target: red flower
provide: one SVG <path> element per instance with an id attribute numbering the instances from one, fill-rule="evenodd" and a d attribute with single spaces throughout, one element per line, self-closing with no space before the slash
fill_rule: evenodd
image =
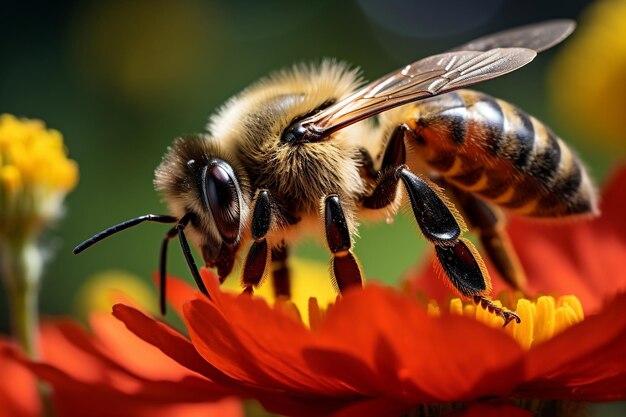
<path id="1" fill-rule="evenodd" d="M 247 395 L 257 398 L 269 410 L 287 415 L 308 416 L 330 415 L 353 416 L 398 415 L 425 404 L 471 402 L 481 398 L 496 398 L 498 407 L 511 407 L 510 401 L 528 398 L 565 399 L 590 401 L 626 398 L 626 295 L 620 295 L 599 314 L 588 318 L 527 352 L 504 331 L 486 326 L 476 320 L 456 315 L 429 316 L 424 308 L 413 298 L 392 289 L 372 285 L 361 291 L 352 291 L 336 303 L 311 331 L 287 310 L 270 308 L 263 300 L 220 293 L 215 280 L 207 279 L 215 301 L 199 296 L 183 305 L 184 314 L 191 338 L 186 344 L 185 350 L 196 349 L 204 361 L 238 382 Z M 116 305 L 113 313 L 139 336 L 181 361 L 184 357 L 180 348 L 168 341 L 168 329 L 132 307 Z M 177 282 L 176 299 L 187 299 L 192 296 L 190 289 Z M 203 373 L 199 362 L 190 369 Z"/>
<path id="2" fill-rule="evenodd" d="M 185 343 L 185 350 L 196 350 L 204 362 L 232 378 L 247 395 L 258 399 L 269 410 L 289 415 L 310 416 L 326 415 L 355 416 L 398 415 L 415 409 L 433 407 L 470 415 L 489 412 L 530 415 L 519 407 L 529 399 L 600 401 L 626 398 L 626 294 L 617 295 L 596 314 L 577 324 L 570 318 L 561 318 L 561 324 L 549 324 L 538 306 L 535 320 L 529 306 L 525 319 L 526 326 L 510 326 L 507 331 L 486 326 L 477 320 L 460 315 L 431 316 L 415 298 L 391 289 L 372 285 L 361 291 L 352 291 L 339 300 L 323 318 L 317 309 L 311 308 L 312 330 L 308 329 L 289 308 L 273 309 L 260 299 L 221 293 L 213 277 L 202 271 L 214 301 L 193 294 L 190 288 L 177 282 L 174 303 L 184 316 L 190 337 Z M 567 224 L 568 235 L 549 233 L 540 239 L 536 232 L 542 226 L 514 227 L 512 236 L 537 292 L 551 292 L 553 287 L 540 287 L 551 283 L 574 293 L 578 287 L 568 287 L 567 279 L 580 281 L 582 273 L 592 274 L 592 290 L 582 291 L 583 303 L 590 309 L 599 308 L 607 291 L 621 286 L 626 272 L 623 262 L 617 264 L 602 278 L 611 285 L 602 285 L 591 263 L 603 262 L 605 256 L 626 258 L 622 227 L 626 222 L 612 215 L 618 212 L 619 191 L 626 185 L 626 171 L 622 171 L 608 189 L 603 206 L 605 214 L 600 220 Z M 131 307 L 117 304 L 113 313 L 139 336 L 181 362 L 183 354 L 164 337 L 168 329 Z M 569 328 L 543 342 L 539 340 L 540 332 L 551 326 L 555 332 L 569 320 Z M 528 327 L 533 321 L 537 327 L 535 341 L 531 346 L 533 329 Z M 578 248 L 585 246 L 587 251 L 582 257 Z M 204 373 L 196 364 L 193 370 Z M 212 371 L 204 375 L 212 379 Z"/>
<path id="3" fill-rule="evenodd" d="M 232 392 L 178 364 L 153 346 L 148 345 L 126 330 L 124 326 L 108 314 L 94 314 L 90 321 L 91 335 L 73 321 L 61 320 L 44 324 L 41 329 L 43 363 L 34 363 L 22 356 L 17 347 L 6 341 L 0 341 L 0 416 L 23 417 L 40 416 L 41 412 L 35 378 L 28 369 L 47 381 L 54 387 L 52 406 L 56 417 L 81 416 L 186 416 L 215 416 L 240 417 L 244 414 L 239 401 L 227 398 Z"/>
<path id="4" fill-rule="evenodd" d="M 626 399 L 626 293 L 619 294 L 603 305 L 602 299 L 616 288 L 622 288 L 626 267 L 617 261 L 600 281 L 602 271 L 589 264 L 626 258 L 623 219 L 614 217 L 624 205 L 620 193 L 626 183 L 626 170 L 621 172 L 605 193 L 604 218 L 590 223 L 580 222 L 562 227 L 571 234 L 552 233 L 540 239 L 531 233 L 534 227 L 513 228 L 512 237 L 530 274 L 531 289 L 543 293 L 566 288 L 568 293 L 578 289 L 584 272 L 594 284 L 581 293 L 583 305 L 596 313 L 584 319 L 576 297 L 555 302 L 551 297 L 538 300 L 536 307 L 523 300 L 517 304 L 523 323 L 503 329 L 493 327 L 471 317 L 481 315 L 482 310 L 466 315 L 475 306 L 462 307 L 455 301 L 450 308 L 460 314 L 430 314 L 415 296 L 375 285 L 349 292 L 323 314 L 313 301 L 310 305 L 310 329 L 298 318 L 297 309 L 284 301 L 271 308 L 263 299 L 222 293 L 214 276 L 204 269 L 202 273 L 213 300 L 209 300 L 179 281 L 171 280 L 171 303 L 184 318 L 190 337 L 185 337 L 137 309 L 118 303 L 113 314 L 135 334 L 177 363 L 169 380 L 153 380 L 142 373 L 162 357 L 150 360 L 139 353 L 124 357 L 122 348 L 112 346 L 106 365 L 116 364 L 110 372 L 117 372 L 119 363 L 138 380 L 140 398 L 153 401 L 203 401 L 220 386 L 224 391 L 258 399 L 269 411 L 296 416 L 392 416 L 410 412 L 439 413 L 457 416 L 494 415 L 530 416 L 532 412 L 552 412 L 542 408 L 548 399 L 556 414 L 561 400 L 602 401 Z M 70 380 L 93 387 L 104 380 L 86 381 L 73 374 L 45 365 L 30 366 L 40 375 L 62 387 Z M 115 393 L 130 389 L 123 384 L 115 387 Z M 109 346 L 108 336 L 99 336 Z M 80 341 L 81 347 L 91 339 Z M 108 385 L 116 379 L 106 378 Z M 120 356 L 126 360 L 111 361 Z"/>

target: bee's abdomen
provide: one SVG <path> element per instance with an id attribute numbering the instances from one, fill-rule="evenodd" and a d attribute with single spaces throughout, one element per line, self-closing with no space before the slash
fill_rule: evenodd
<path id="1" fill-rule="evenodd" d="M 588 213 L 596 210 L 595 193 L 584 167 L 569 147 L 541 122 L 510 104 L 481 93 L 468 90 L 461 90 L 419 102 L 415 107 L 409 125 L 417 135 L 413 150 L 433 169 L 458 186 L 517 213 L 539 217 L 552 217 Z"/>

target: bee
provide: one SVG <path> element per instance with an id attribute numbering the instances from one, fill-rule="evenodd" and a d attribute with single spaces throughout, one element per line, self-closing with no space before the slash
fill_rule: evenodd
<path id="1" fill-rule="evenodd" d="M 108 236 L 146 221 L 173 224 L 162 241 L 160 263 L 160 306 L 165 311 L 166 261 L 168 242 L 177 237 L 199 290 L 210 297 L 196 266 L 186 236 L 197 246 L 207 267 L 215 268 L 221 282 L 230 274 L 241 251 L 245 253 L 241 278 L 244 291 L 250 293 L 271 273 L 276 295 L 290 295 L 290 274 L 287 264 L 289 248 L 304 234 L 320 235 L 330 252 L 332 278 L 339 293 L 362 285 L 362 270 L 352 249 L 360 218 L 389 219 L 407 201 L 423 236 L 433 244 L 441 268 L 456 291 L 504 319 L 504 325 L 520 317 L 489 301 L 490 280 L 481 257 L 471 242 L 461 236 L 466 229 L 464 217 L 478 233 L 485 253 L 512 287 L 522 288 L 525 276 L 503 228 L 499 207 L 524 216 L 551 218 L 597 213 L 595 190 L 583 165 L 573 151 L 544 124 L 509 103 L 478 92 L 461 89 L 516 70 L 532 61 L 536 54 L 564 40 L 576 26 L 570 20 L 555 20 L 518 28 L 474 40 L 442 54 L 427 57 L 360 87 L 358 72 L 343 64 L 329 59 L 318 65 L 300 65 L 268 76 L 227 101 L 209 120 L 206 133 L 176 138 L 156 170 L 154 184 L 169 206 L 172 215 L 144 215 L 108 228 L 74 248 L 76 254 Z"/>

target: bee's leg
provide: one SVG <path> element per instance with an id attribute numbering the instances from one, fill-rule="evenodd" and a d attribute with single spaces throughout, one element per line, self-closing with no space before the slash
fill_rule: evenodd
<path id="1" fill-rule="evenodd" d="M 275 296 L 278 297 L 282 296 L 290 299 L 291 295 L 290 271 L 287 264 L 288 252 L 288 248 L 284 241 L 282 245 L 271 250 L 272 271 L 273 287 Z"/>
<path id="2" fill-rule="evenodd" d="M 200 247 L 204 259 L 207 266 L 216 269 L 220 284 L 222 284 L 230 274 L 234 266 L 235 256 L 238 249 L 238 244 L 235 245 L 208 238 Z"/>
<path id="3" fill-rule="evenodd" d="M 526 277 L 522 266 L 506 232 L 502 219 L 489 204 L 458 188 L 453 185 L 446 184 L 446 189 L 450 191 L 460 206 L 465 217 L 468 221 L 471 228 L 478 232 L 483 248 L 496 269 L 509 286 L 516 290 L 524 291 L 526 284 Z"/>
<path id="4" fill-rule="evenodd" d="M 453 246 L 447 246 L 435 245 L 436 253 L 438 259 L 446 274 L 455 288 L 463 295 L 474 300 L 479 305 L 493 314 L 496 314 L 504 319 L 503 328 L 513 320 L 520 324 L 521 320 L 517 314 L 498 306 L 488 299 L 484 294 L 489 291 L 489 279 L 479 254 L 470 242 L 461 238 L 455 242 Z"/>
<path id="5" fill-rule="evenodd" d="M 506 327 L 511 321 L 515 320 L 516 323 L 521 323 L 521 319 L 516 313 L 502 308 L 498 306 L 489 299 L 484 296 L 480 295 L 476 295 L 474 298 L 474 302 L 479 305 L 484 309 L 488 310 L 490 313 L 495 314 L 503 318 L 504 321 L 502 327 Z"/>
<path id="6" fill-rule="evenodd" d="M 464 296 L 477 298 L 483 307 L 504 318 L 506 324 L 516 317 L 513 313 L 496 306 L 485 298 L 485 294 L 490 290 L 490 279 L 479 254 L 470 242 L 459 237 L 464 228 L 462 219 L 447 200 L 438 186 L 414 174 L 403 164 L 392 170 L 386 170 L 380 178 L 378 184 L 370 196 L 363 200 L 364 207 L 379 208 L 391 203 L 395 198 L 398 183 L 402 181 L 407 192 L 415 218 L 424 236 L 435 245 L 437 258 L 447 276 L 454 287 Z"/>
<path id="7" fill-rule="evenodd" d="M 459 239 L 462 229 L 459 223 L 460 219 L 452 212 L 441 193 L 435 190 L 436 185 L 430 183 L 414 174 L 403 164 L 392 170 L 388 170 L 383 173 L 371 195 L 363 199 L 363 204 L 366 208 L 377 209 L 385 207 L 395 200 L 399 181 L 403 182 L 409 197 L 415 218 L 422 232 L 427 239 L 438 245 L 452 245 Z"/>
<path id="8" fill-rule="evenodd" d="M 374 180 L 378 177 L 378 173 L 374 167 L 374 162 L 372 157 L 368 151 L 364 148 L 358 149 L 360 158 L 359 159 L 360 173 L 362 177 Z"/>
<path id="9" fill-rule="evenodd" d="M 254 288 L 259 284 L 265 275 L 269 255 L 268 244 L 265 237 L 272 223 L 272 212 L 271 207 L 270 194 L 268 190 L 264 189 L 258 191 L 253 210 L 251 226 L 251 233 L 254 241 L 246 257 L 242 274 L 242 284 L 244 288 L 244 292 L 252 293 Z"/>
<path id="10" fill-rule="evenodd" d="M 355 256 L 351 250 L 351 239 L 345 215 L 338 195 L 332 194 L 325 197 L 324 204 L 324 219 L 327 244 L 333 255 L 331 268 L 338 291 L 342 293 L 350 286 L 362 286 L 362 276 L 359 264 Z"/>
<path id="11" fill-rule="evenodd" d="M 470 242 L 459 237 L 464 227 L 461 217 L 453 211 L 451 203 L 447 202 L 443 193 L 435 184 L 428 182 L 412 173 L 406 168 L 400 167 L 400 176 L 407 190 L 415 218 L 425 236 L 434 243 L 437 257 L 444 271 L 455 288 L 464 296 L 471 297 L 484 308 L 504 319 L 503 327 L 513 320 L 519 323 L 520 319 L 515 313 L 499 307 L 486 298 L 485 294 L 490 291 L 490 281 L 488 273 L 478 252 Z"/>
<path id="12" fill-rule="evenodd" d="M 176 226 L 169 229 L 162 241 L 160 253 L 159 281 L 159 301 L 160 311 L 162 315 L 166 315 L 166 294 L 167 276 L 166 278 L 167 270 L 167 253 L 169 241 L 177 235 L 177 230 Z"/>

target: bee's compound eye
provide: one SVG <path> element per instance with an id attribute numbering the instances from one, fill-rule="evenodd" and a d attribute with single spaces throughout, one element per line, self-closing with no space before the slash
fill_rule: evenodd
<path id="1" fill-rule="evenodd" d="M 238 181 L 230 164 L 222 160 L 217 159 L 213 159 L 206 168 L 203 177 L 203 198 L 205 206 L 209 209 L 212 214 L 219 232 L 223 240 L 228 243 L 233 243 L 238 239 L 240 231 L 240 214 L 241 194 Z"/>

